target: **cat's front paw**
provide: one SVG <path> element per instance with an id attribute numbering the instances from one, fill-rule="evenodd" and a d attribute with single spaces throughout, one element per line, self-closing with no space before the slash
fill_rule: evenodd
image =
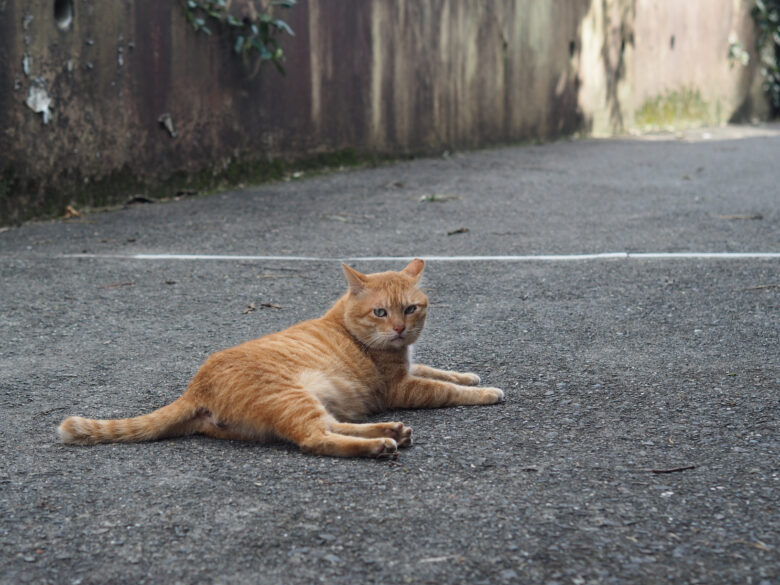
<path id="1" fill-rule="evenodd" d="M 501 389 L 493 387 L 488 387 L 486 388 L 480 388 L 481 394 L 485 401 L 484 404 L 494 404 L 502 401 L 504 397 L 504 393 Z"/>
<path id="2" fill-rule="evenodd" d="M 471 373 L 457 373 L 458 379 L 456 383 L 461 385 L 468 386 L 476 386 L 480 383 L 481 379 L 477 374 Z"/>

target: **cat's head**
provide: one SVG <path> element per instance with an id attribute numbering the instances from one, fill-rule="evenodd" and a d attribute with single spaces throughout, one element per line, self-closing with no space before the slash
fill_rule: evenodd
<path id="1" fill-rule="evenodd" d="M 400 349 L 414 343 L 422 332 L 427 312 L 428 300 L 425 294 L 417 286 L 424 267 L 424 260 L 416 259 L 399 272 L 390 271 L 372 274 L 363 274 L 344 264 L 342 265 L 349 287 L 345 300 L 344 322 L 348 330 L 367 347 L 374 349 Z"/>

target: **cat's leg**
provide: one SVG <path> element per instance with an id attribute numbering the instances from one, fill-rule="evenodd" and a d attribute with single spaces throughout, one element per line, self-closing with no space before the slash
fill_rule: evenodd
<path id="1" fill-rule="evenodd" d="M 398 445 L 396 440 L 388 436 L 369 438 L 345 435 L 332 430 L 335 421 L 318 399 L 310 393 L 305 391 L 298 392 L 286 391 L 282 406 L 275 415 L 274 430 L 276 434 L 297 444 L 304 451 L 322 455 L 346 457 L 362 456 L 367 457 L 385 457 L 395 455 Z"/>
<path id="2" fill-rule="evenodd" d="M 208 436 L 214 438 L 228 440 L 235 440 L 239 441 L 254 440 L 256 436 L 249 436 L 238 431 L 212 426 L 210 426 L 199 431 L 200 433 Z"/>
<path id="3" fill-rule="evenodd" d="M 240 427 L 236 425 L 230 425 L 217 419 L 217 417 L 206 408 L 200 408 L 197 413 L 195 418 L 189 422 L 189 434 L 197 433 L 206 435 L 213 438 L 229 440 L 261 440 L 267 438 L 268 432 L 262 432 L 266 429 L 248 427 L 254 432 L 248 432 L 246 427 Z"/>
<path id="4" fill-rule="evenodd" d="M 186 423 L 186 431 L 180 434 L 200 433 L 214 438 L 233 440 L 265 440 L 273 437 L 287 439 L 297 444 L 304 450 L 323 455 L 340 456 L 359 456 L 376 457 L 391 456 L 397 452 L 398 442 L 391 433 L 366 435 L 349 436 L 332 427 L 338 425 L 326 411 L 320 401 L 306 392 L 297 392 L 293 390 L 275 400 L 264 400 L 253 407 L 242 409 L 240 417 L 219 417 L 206 408 L 200 408 L 192 419 Z M 405 428 L 401 423 L 385 423 L 389 428 L 395 424 Z"/>
<path id="5" fill-rule="evenodd" d="M 469 386 L 476 386 L 480 381 L 480 377 L 472 373 L 462 373 L 443 370 L 420 364 L 413 364 L 410 373 L 414 376 L 450 382 L 460 385 Z"/>
<path id="6" fill-rule="evenodd" d="M 300 446 L 302 450 L 316 454 L 341 457 L 373 457 L 377 458 L 394 456 L 397 452 L 398 444 L 394 439 L 388 437 L 382 438 L 366 438 L 350 436 L 328 431 L 315 430 L 304 434 L 293 440 Z"/>
<path id="7" fill-rule="evenodd" d="M 471 387 L 459 385 L 444 381 L 413 376 L 406 376 L 389 392 L 386 405 L 390 408 L 431 408 L 461 405 L 477 405 L 494 404 L 502 400 L 504 395 L 503 391 L 497 388 L 487 387 Z"/>
<path id="8" fill-rule="evenodd" d="M 412 443 L 412 429 L 399 422 L 371 423 L 358 424 L 337 422 L 332 422 L 329 428 L 338 433 L 351 436 L 368 438 L 385 437 L 389 437 L 395 440 L 398 447 L 409 447 Z"/>

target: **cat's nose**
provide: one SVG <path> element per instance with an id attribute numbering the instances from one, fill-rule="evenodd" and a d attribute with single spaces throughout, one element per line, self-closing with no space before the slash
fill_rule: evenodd
<path id="1" fill-rule="evenodd" d="M 401 324 L 397 325 L 394 325 L 393 328 L 396 333 L 401 334 L 405 329 L 405 325 Z"/>

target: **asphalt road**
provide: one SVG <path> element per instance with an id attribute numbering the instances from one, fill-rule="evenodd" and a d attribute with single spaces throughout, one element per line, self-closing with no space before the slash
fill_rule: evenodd
<path id="1" fill-rule="evenodd" d="M 63 221 L 33 223 L 0 232 L 0 582 L 73 584 L 522 583 L 724 583 L 768 585 L 779 581 L 780 258 L 629 258 L 570 260 L 428 262 L 425 287 L 434 306 L 415 354 L 421 363 L 476 372 L 507 395 L 502 405 L 388 413 L 375 420 L 401 420 L 414 428 L 415 444 L 397 462 L 316 458 L 285 444 L 261 445 L 194 437 L 142 444 L 71 447 L 57 443 L 55 425 L 68 414 L 105 418 L 144 413 L 177 397 L 208 353 L 321 314 L 345 287 L 337 261 L 133 259 L 134 254 L 193 254 L 320 257 L 580 254 L 614 252 L 780 252 L 780 126 L 702 130 L 680 138 L 589 140 L 488 150 L 295 180 L 205 197 L 145 205 Z M 403 261 L 354 262 L 363 272 L 401 267 Z"/>

